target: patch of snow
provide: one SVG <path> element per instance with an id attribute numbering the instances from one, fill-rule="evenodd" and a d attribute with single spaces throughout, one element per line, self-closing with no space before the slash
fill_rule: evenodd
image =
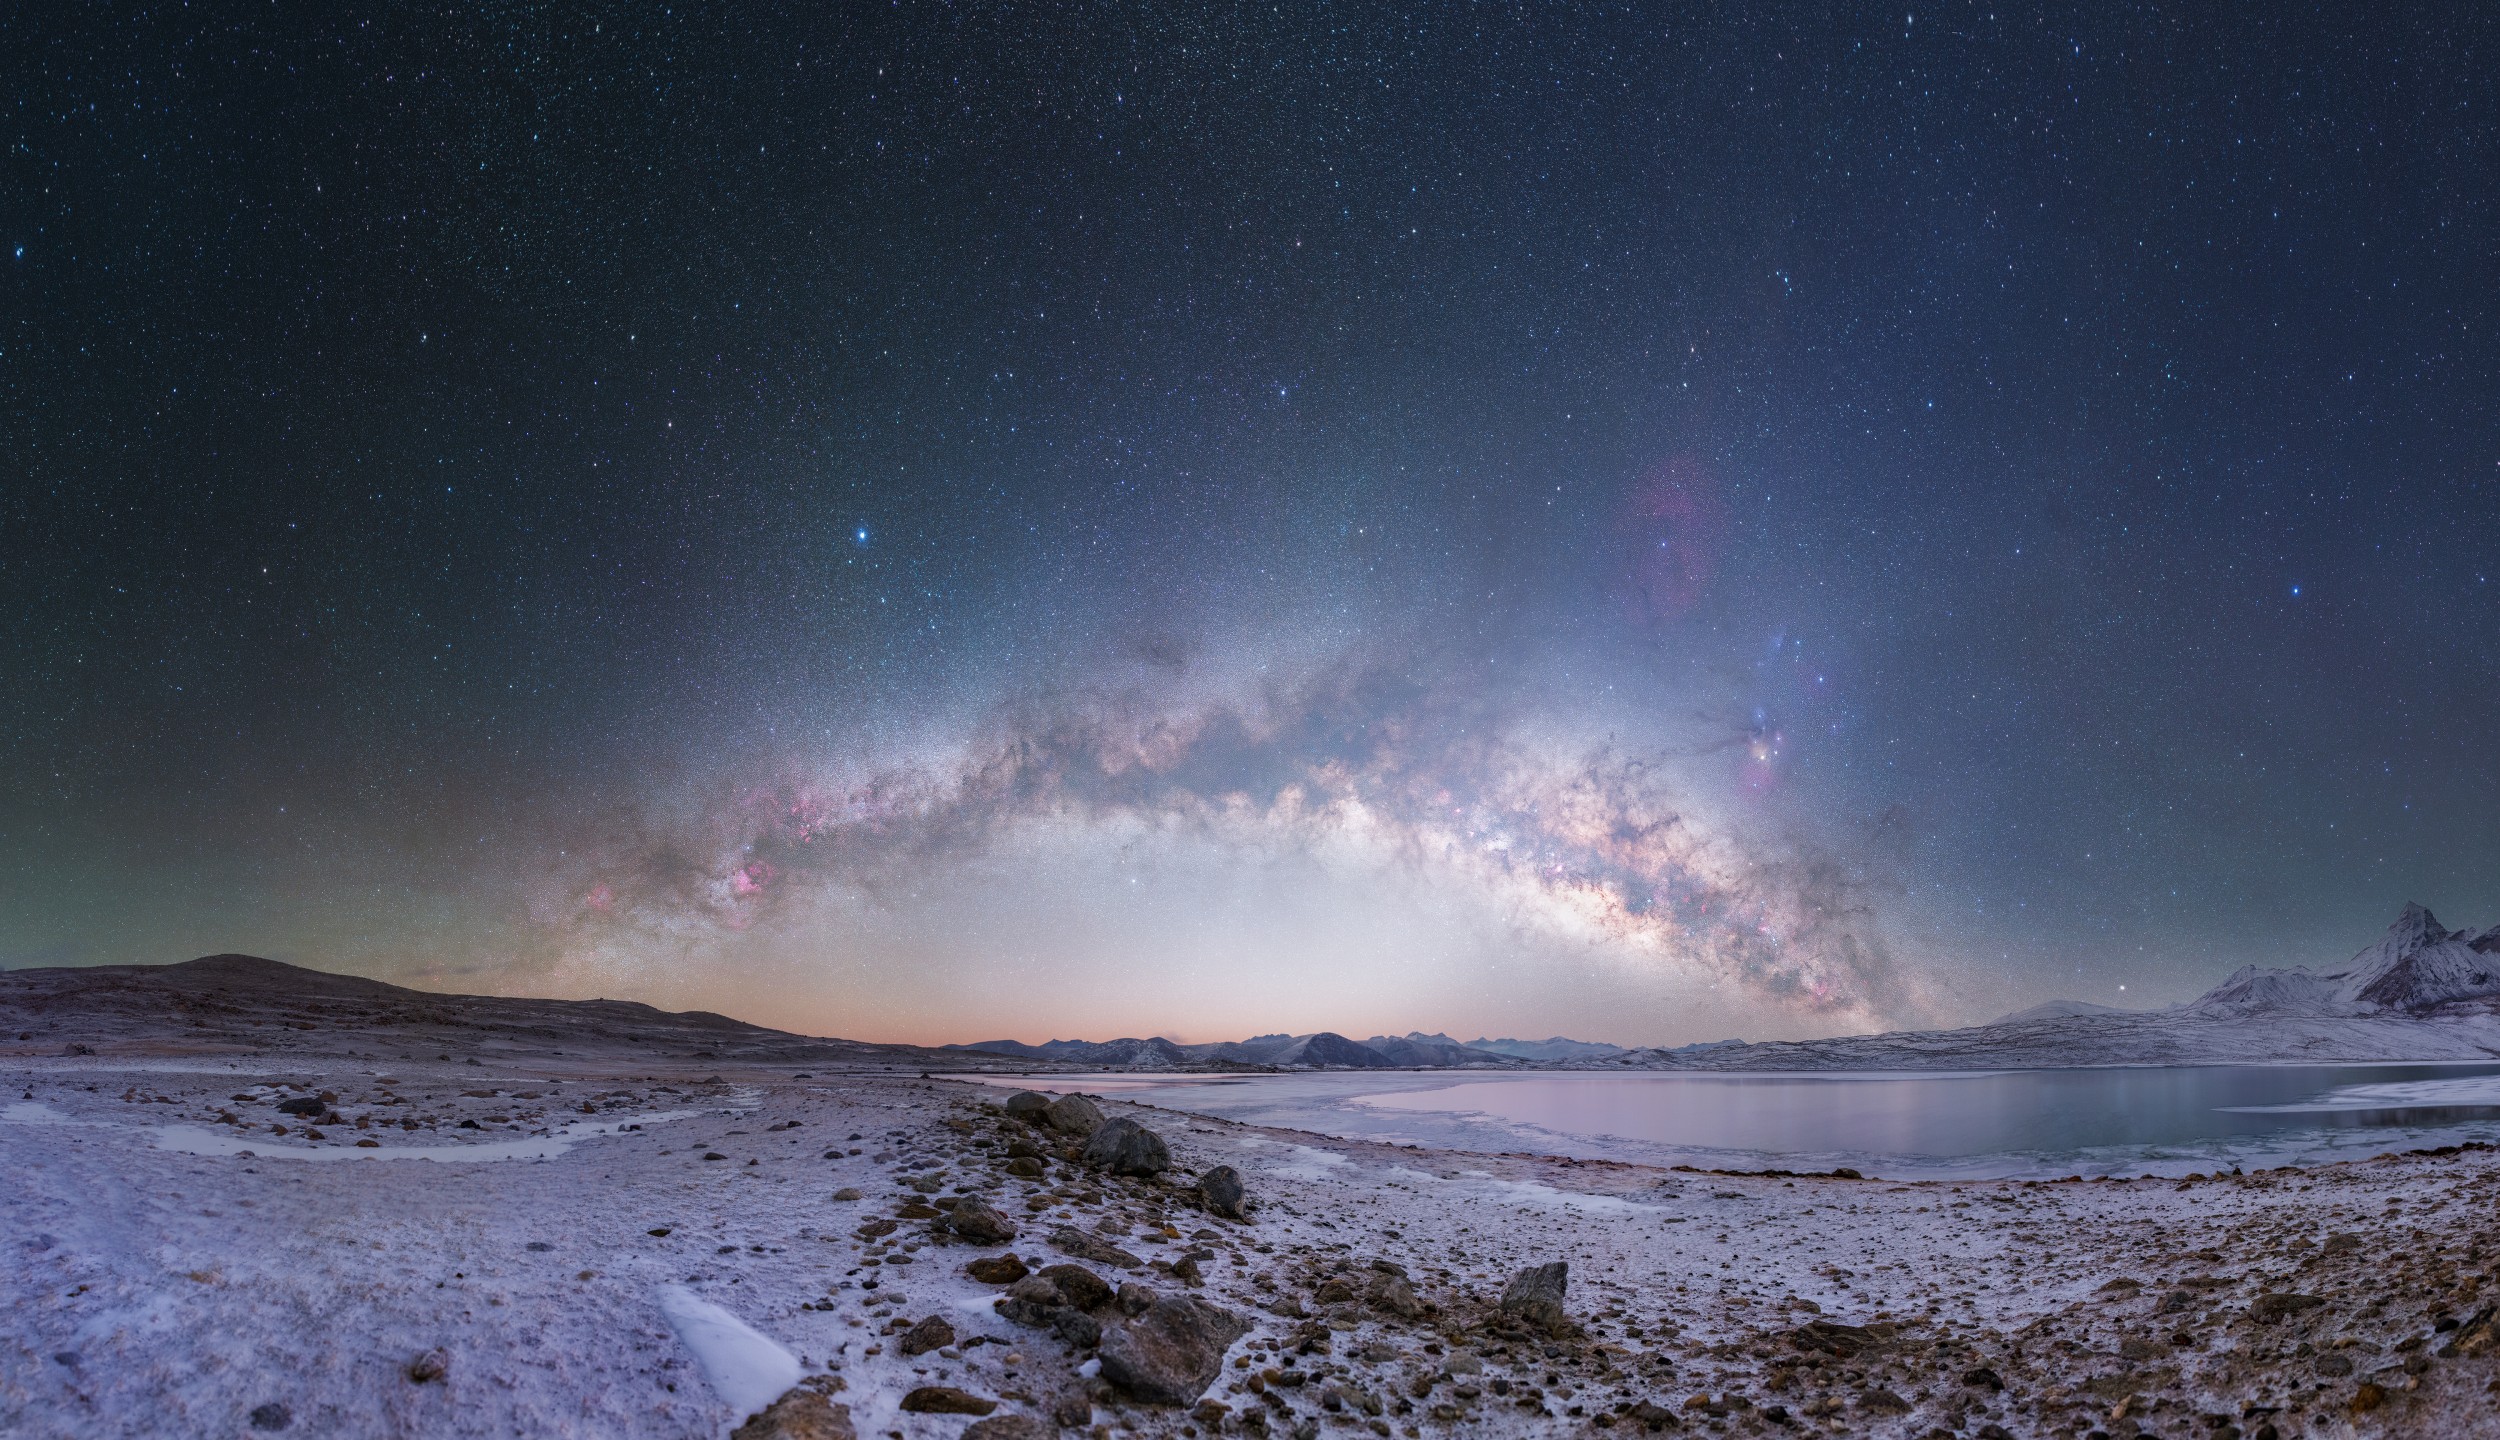
<path id="1" fill-rule="evenodd" d="M 764 1408 L 799 1381 L 803 1370 L 794 1353 L 747 1325 L 734 1314 L 678 1285 L 666 1285 L 656 1291 L 657 1305 L 687 1349 L 693 1352 L 713 1390 L 741 1420 Z"/>
<path id="2" fill-rule="evenodd" d="M 1333 1152 L 1300 1145 L 1290 1145 L 1288 1149 L 1290 1158 L 1282 1163 L 1266 1167 L 1267 1173 L 1305 1180 L 1319 1180 L 1327 1178 L 1332 1170 L 1342 1169 L 1351 1163 L 1343 1156 Z"/>
<path id="3" fill-rule="evenodd" d="M 1494 1179 L 1483 1188 L 1494 1198 L 1543 1209 L 1558 1209 L 1619 1215 L 1637 1213 L 1646 1208 L 1615 1196 L 1589 1194 L 1564 1190 L 1534 1182 Z"/>
<path id="4" fill-rule="evenodd" d="M 691 1117 L 701 1111 L 683 1110 L 651 1113 L 625 1120 L 574 1123 L 545 1135 L 506 1140 L 431 1145 L 321 1146 L 282 1143 L 269 1137 L 192 1125 L 170 1125 L 154 1130 L 155 1148 L 186 1154 L 225 1157 L 243 1156 L 316 1162 L 410 1160 L 469 1163 L 521 1159 L 547 1159 L 563 1155 L 587 1137 L 617 1133 L 627 1124 L 651 1125 Z"/>

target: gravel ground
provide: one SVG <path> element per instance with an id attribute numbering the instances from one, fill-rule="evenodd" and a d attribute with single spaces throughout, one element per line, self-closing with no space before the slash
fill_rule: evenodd
<path id="1" fill-rule="evenodd" d="M 524 1063 L 103 1056 L 0 1061 L 0 1305 L 0 1432 L 12 1435 L 725 1435 L 792 1374 L 870 1436 L 957 1437 L 988 1407 L 987 1435 L 1464 1435 L 1641 1434 L 2255 1437 L 2500 1434 L 2492 1303 L 2496 1156 L 2476 1146 L 2310 1169 L 2171 1180 L 1895 1184 L 1874 1177 L 1743 1175 L 1384 1147 L 1103 1102 L 1163 1136 L 1175 1166 L 1157 1178 L 1112 1178 L 1074 1162 L 1079 1140 L 1004 1114 L 1001 1091 L 936 1079 L 736 1066 L 660 1072 L 651 1059 L 585 1053 Z M 1248 1324 L 1195 1405 L 1145 1405 L 1103 1376 L 1091 1339 L 1133 1325 L 1151 1296 L 1197 1296 Z M 1103 1279 L 1101 1304 L 1083 1306 L 997 1308 L 1011 1272 L 1067 1263 Z M 1560 1260 L 1570 1268 L 1560 1325 L 1498 1305 L 1519 1269 Z M 1193 1178 L 1216 1164 L 1236 1167 L 1253 1202 L 1247 1221 L 1208 1213 Z M 983 1198 L 1019 1233 L 976 1245 L 943 1228 L 964 1196 Z"/>

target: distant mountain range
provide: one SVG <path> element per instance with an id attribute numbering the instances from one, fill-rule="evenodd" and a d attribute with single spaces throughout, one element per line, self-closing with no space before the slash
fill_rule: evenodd
<path id="1" fill-rule="evenodd" d="M 969 1070 L 1445 1069 L 1716 1070 L 1789 1071 L 2500 1059 L 2500 926 L 2451 932 L 2423 907 L 2411 904 L 2379 940 L 2333 970 L 2243 967 L 2194 1001 L 2140 1012 L 2075 1001 L 2050 1001 L 1975 1027 L 1792 1041 L 1628 1048 L 1561 1038 L 1456 1040 L 1445 1034 L 1377 1035 L 1361 1042 L 1331 1031 L 1186 1045 L 1165 1038 L 986 1042 L 933 1049 L 803 1037 L 701 1012 L 666 1013 L 638 1003 L 444 995 L 233 954 L 170 965 L 42 968 L 0 973 L 0 1054 L 350 1054 L 381 1046 L 511 1060 L 625 1050 L 663 1062 Z"/>
<path id="2" fill-rule="evenodd" d="M 1523 1068 L 1568 1060 L 1598 1059 L 1623 1053 L 1623 1047 L 1556 1037 L 1541 1041 L 1484 1038 L 1462 1043 L 1445 1034 L 1377 1035 L 1360 1042 L 1331 1031 L 1306 1034 L 1268 1034 L 1237 1041 L 1184 1044 L 1160 1037 L 1101 1041 L 1054 1040 L 1040 1044 L 995 1039 L 950 1048 L 1052 1063 L 1122 1070 L 1177 1070 L 1249 1066 L 1276 1068 Z"/>
<path id="3" fill-rule="evenodd" d="M 1895 1032 L 1818 1040 L 1626 1051 L 1570 1068 L 1759 1070 L 1926 1069 L 2099 1065 L 2500 1059 L 2500 926 L 2451 932 L 2419 904 L 2409 904 L 2383 937 L 2334 970 L 2244 967 L 2195 1000 L 2162 1009 L 2133 1011 L 2076 1001 L 2051 1001 L 1975 1027 L 1947 1031 Z"/>
<path id="4" fill-rule="evenodd" d="M 2500 1058 L 2500 926 L 2450 932 L 2420 905 L 2409 905 L 2383 938 L 2334 970 L 2242 968 L 2196 1000 L 2161 1010 L 2129 1010 L 2076 1000 L 2049 1001 L 1973 1027 L 1777 1042 L 1721 1041 L 1675 1047 L 1628 1048 L 1561 1038 L 1456 1040 L 1445 1034 L 1375 1036 L 1361 1042 L 1330 1032 L 1186 1045 L 1164 1039 L 1023 1043 L 1001 1039 L 955 1048 L 1046 1063 L 1124 1070 L 1180 1070 L 1247 1066 L 1325 1069 L 1446 1068 L 1793 1070 L 1946 1068 Z"/>

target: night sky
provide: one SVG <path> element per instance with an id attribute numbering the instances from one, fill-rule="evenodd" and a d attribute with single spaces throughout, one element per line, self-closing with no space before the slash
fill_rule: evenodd
<path id="1" fill-rule="evenodd" d="M 229 949 L 447 989 L 625 997 L 871 1040 L 1429 1029 L 1673 1043 L 1973 1021 L 2048 997 L 2167 1004 L 2242 965 L 2338 962 L 2419 899 L 2452 924 L 2500 922 L 2500 26 L 2487 6 L 2205 17 L 2194 8 L 1828 10 L 1684 23 L 1657 7 L 313 5 L 0 9 L 0 965 L 166 962 Z"/>

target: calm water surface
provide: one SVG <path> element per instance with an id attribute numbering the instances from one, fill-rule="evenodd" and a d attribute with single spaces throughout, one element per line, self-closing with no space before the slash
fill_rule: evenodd
<path id="1" fill-rule="evenodd" d="M 2171 1173 L 2326 1161 L 2466 1140 L 2500 1141 L 2500 1065 L 2257 1066 L 1828 1074 L 1449 1074 L 1398 1072 L 1273 1076 L 1064 1076 L 1042 1082 L 1235 1120 L 1387 1142 L 1495 1152 L 1518 1150 L 1721 1168 L 1827 1169 L 1842 1164 L 1889 1177 Z"/>

